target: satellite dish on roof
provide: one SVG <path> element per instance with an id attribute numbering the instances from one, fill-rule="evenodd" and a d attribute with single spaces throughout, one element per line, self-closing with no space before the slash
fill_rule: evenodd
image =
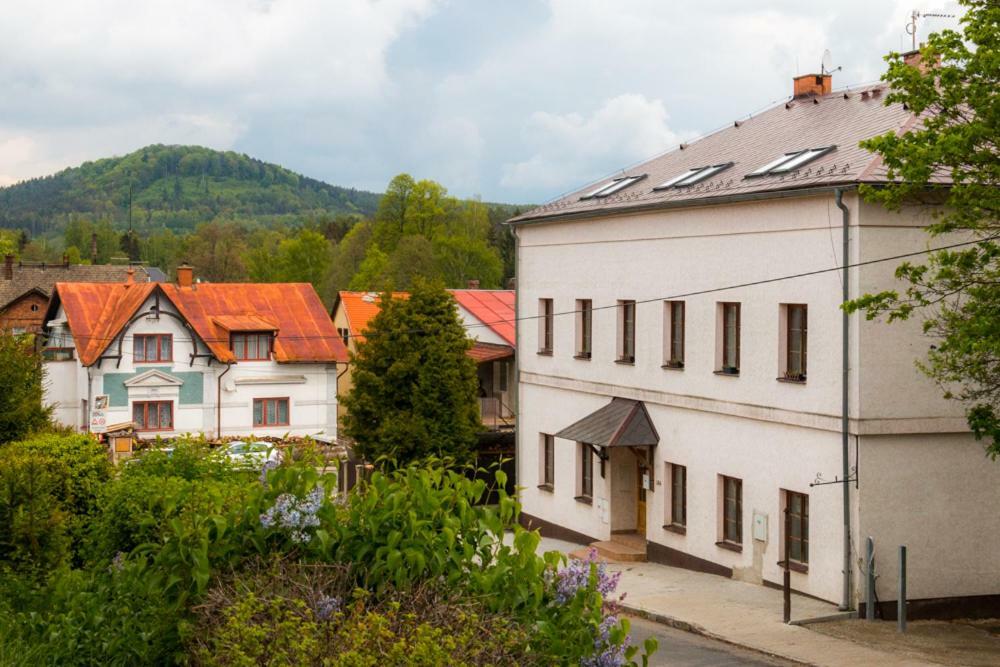
<path id="1" fill-rule="evenodd" d="M 830 49 L 825 49 L 822 56 L 821 67 L 821 73 L 824 74 L 831 71 L 832 65 L 832 55 Z"/>

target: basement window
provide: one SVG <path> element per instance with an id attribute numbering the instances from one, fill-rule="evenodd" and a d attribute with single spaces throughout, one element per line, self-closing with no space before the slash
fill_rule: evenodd
<path id="1" fill-rule="evenodd" d="M 615 179 L 582 196 L 581 199 L 600 198 L 606 197 L 622 190 L 645 178 L 645 175 L 629 176 Z"/>
<path id="2" fill-rule="evenodd" d="M 676 187 L 683 187 L 693 185 L 703 181 L 716 174 L 732 166 L 733 162 L 701 167 L 691 169 L 655 187 L 654 190 L 661 190 Z"/>
<path id="3" fill-rule="evenodd" d="M 834 150 L 837 146 L 828 146 L 826 147 L 800 150 L 788 153 L 756 170 L 748 174 L 746 177 L 752 177 L 786 173 L 796 169 Z"/>

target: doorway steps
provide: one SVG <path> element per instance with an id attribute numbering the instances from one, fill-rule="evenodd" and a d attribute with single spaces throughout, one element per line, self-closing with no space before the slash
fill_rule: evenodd
<path id="1" fill-rule="evenodd" d="M 611 540 L 593 542 L 588 547 L 579 549 L 569 554 L 570 558 L 584 560 L 588 558 L 591 549 L 595 550 L 599 560 L 610 562 L 645 562 L 647 558 L 645 537 L 634 533 L 617 533 L 612 535 Z"/>

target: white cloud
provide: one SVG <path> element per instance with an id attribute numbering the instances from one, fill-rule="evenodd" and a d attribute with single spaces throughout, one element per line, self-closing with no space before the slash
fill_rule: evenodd
<path id="1" fill-rule="evenodd" d="M 679 141 L 677 136 L 668 126 L 668 115 L 661 101 L 648 99 L 639 94 L 623 94 L 607 100 L 587 118 L 577 113 L 560 114 L 538 111 L 529 118 L 526 129 L 527 141 L 536 151 L 528 159 L 505 165 L 501 185 L 514 188 L 541 188 L 561 190 L 593 180 L 606 171 L 608 164 L 626 165 L 664 150 Z"/>

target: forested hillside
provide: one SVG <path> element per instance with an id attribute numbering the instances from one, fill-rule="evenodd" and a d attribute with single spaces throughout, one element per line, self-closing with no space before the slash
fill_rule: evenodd
<path id="1" fill-rule="evenodd" d="M 0 227 L 27 230 L 32 236 L 62 230 L 72 218 L 106 219 L 119 226 L 127 220 L 129 192 L 131 186 L 134 227 L 138 230 L 167 228 L 176 231 L 193 230 L 198 224 L 223 216 L 235 219 L 269 221 L 284 220 L 310 213 L 373 215 L 377 206 L 379 194 L 334 186 L 292 172 L 282 167 L 229 151 L 225 152 L 194 146 L 151 145 L 122 157 L 106 158 L 0 189 Z"/>
<path id="2" fill-rule="evenodd" d="M 384 195 L 332 186 L 245 156 L 194 147 L 150 146 L 127 156 L 101 160 L 0 190 L 0 255 L 13 254 L 22 262 L 140 262 L 163 269 L 171 278 L 180 262 L 192 264 L 199 279 L 215 282 L 311 282 L 326 302 L 331 304 L 338 290 L 408 289 L 420 278 L 440 280 L 448 287 L 465 287 L 470 280 L 477 280 L 483 288 L 505 287 L 513 275 L 513 236 L 503 223 L 526 207 L 455 198 L 438 182 L 399 174 L 391 180 Z M 128 232 L 129 186 L 132 190 L 132 232 Z"/>

